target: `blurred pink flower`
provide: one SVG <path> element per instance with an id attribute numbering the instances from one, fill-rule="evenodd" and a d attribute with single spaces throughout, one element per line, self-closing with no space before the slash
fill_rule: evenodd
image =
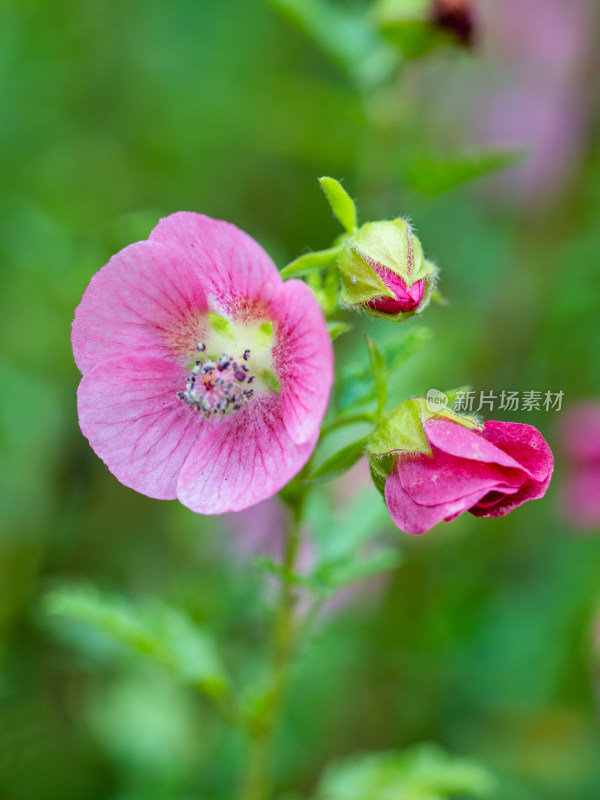
<path id="1" fill-rule="evenodd" d="M 553 470 L 553 458 L 550 449 L 541 434 L 534 427 L 523 424 L 493 421 L 486 422 L 481 433 L 447 419 L 429 419 L 424 426 L 432 456 L 420 453 L 401 453 L 395 456 L 392 470 L 385 484 L 386 502 L 394 523 L 402 530 L 411 534 L 422 534 L 442 520 L 450 522 L 466 510 L 477 517 L 494 517 L 503 516 L 526 501 L 542 497 L 546 492 Z"/>
<path id="2" fill-rule="evenodd" d="M 500 146 L 523 146 L 529 151 L 526 163 L 500 177 L 500 185 L 526 193 L 538 204 L 544 205 L 564 183 L 579 161 L 591 98 L 586 96 L 584 86 L 592 50 L 593 11 L 589 0 L 503 0 L 499 2 L 483 2 L 484 52 L 490 71 L 486 74 L 487 91 L 478 97 L 476 129 L 481 140 Z"/>
<path id="3" fill-rule="evenodd" d="M 333 380 L 333 351 L 322 314 L 310 289 L 299 280 L 282 281 L 271 259 L 253 239 L 233 225 L 198 214 L 181 212 L 162 219 L 147 241 L 137 242 L 120 251 L 93 277 L 77 309 L 71 335 L 75 359 L 83 375 L 77 396 L 81 429 L 95 451 L 123 484 L 153 498 L 178 500 L 196 512 L 210 514 L 246 508 L 276 493 L 304 466 L 315 446 Z"/>
<path id="4" fill-rule="evenodd" d="M 595 46 L 596 10 L 592 0 L 480 0 L 477 4 L 477 50 L 472 60 L 452 65 L 432 62 L 423 69 L 425 101 L 433 116 L 428 127 L 436 132 L 436 144 L 444 150 L 479 150 L 483 148 L 523 148 L 526 156 L 522 163 L 489 179 L 487 196 L 496 202 L 505 198 L 512 203 L 519 199 L 529 204 L 532 210 L 541 209 L 558 195 L 581 162 L 593 107 L 597 100 L 590 77 L 595 66 L 596 51 Z"/>
<path id="5" fill-rule="evenodd" d="M 561 421 L 560 437 L 563 451 L 566 457 L 566 468 L 567 474 L 562 487 L 560 502 L 562 514 L 569 524 L 582 529 L 591 529 L 600 527 L 600 403 L 596 401 L 589 401 L 572 407 L 565 412 Z"/>

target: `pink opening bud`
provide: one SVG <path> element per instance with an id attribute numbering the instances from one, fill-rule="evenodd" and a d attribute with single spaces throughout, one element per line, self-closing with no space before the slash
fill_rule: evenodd
<path id="1" fill-rule="evenodd" d="M 422 312 L 430 302 L 437 276 L 436 266 L 425 259 L 421 243 L 406 220 L 398 218 L 394 220 L 366 223 L 348 237 L 338 261 L 342 285 L 341 300 L 347 306 L 357 308 L 371 315 L 397 321 Z"/>
<path id="2" fill-rule="evenodd" d="M 425 290 L 425 279 L 420 279 L 409 287 L 401 276 L 378 264 L 374 269 L 388 289 L 393 293 L 395 297 L 383 296 L 377 297 L 366 303 L 370 308 L 388 314 L 395 314 L 413 311 L 418 307 L 423 298 Z"/>

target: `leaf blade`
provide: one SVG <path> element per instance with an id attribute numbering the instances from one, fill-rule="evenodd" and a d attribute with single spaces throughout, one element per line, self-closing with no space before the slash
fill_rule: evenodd
<path id="1" fill-rule="evenodd" d="M 348 470 L 363 456 L 367 442 L 368 437 L 364 437 L 351 443 L 335 453 L 329 458 L 319 467 L 311 473 L 307 480 L 310 483 L 322 483 L 333 479 L 343 474 Z"/>
<path id="2" fill-rule="evenodd" d="M 344 189 L 339 181 L 330 177 L 325 176 L 318 179 L 325 194 L 333 212 L 342 225 L 349 234 L 353 233 L 357 227 L 357 216 L 355 204 L 351 197 Z"/>

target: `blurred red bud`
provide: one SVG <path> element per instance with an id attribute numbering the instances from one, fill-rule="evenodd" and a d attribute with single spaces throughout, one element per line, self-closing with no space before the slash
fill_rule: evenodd
<path id="1" fill-rule="evenodd" d="M 433 24 L 439 28 L 451 34 L 465 47 L 473 47 L 475 39 L 475 26 L 472 0 L 435 0 L 433 7 L 432 18 Z"/>

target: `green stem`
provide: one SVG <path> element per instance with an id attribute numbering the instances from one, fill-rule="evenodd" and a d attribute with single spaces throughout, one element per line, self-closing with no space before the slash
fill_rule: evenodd
<path id="1" fill-rule="evenodd" d="M 302 515 L 306 489 L 296 498 L 291 523 L 286 535 L 281 590 L 272 633 L 270 667 L 270 686 L 266 702 L 259 719 L 255 720 L 249 731 L 249 746 L 244 780 L 240 800 L 268 800 L 270 796 L 270 758 L 274 735 L 278 724 L 293 654 L 295 638 L 295 622 L 294 615 L 296 599 L 293 581 L 293 575 L 300 544 Z"/>

